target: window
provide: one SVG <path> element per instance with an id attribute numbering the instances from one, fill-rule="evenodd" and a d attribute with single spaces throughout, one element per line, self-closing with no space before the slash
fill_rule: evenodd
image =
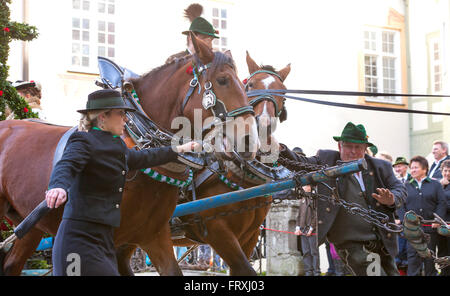
<path id="1" fill-rule="evenodd" d="M 219 32 L 219 34 L 217 34 L 221 37 L 217 39 L 214 39 L 213 44 L 213 49 L 216 51 L 226 51 L 228 48 L 228 37 L 227 39 L 228 32 L 228 9 L 224 8 L 213 7 L 211 13 L 212 11 L 212 23 L 215 29 L 216 28 Z"/>
<path id="2" fill-rule="evenodd" d="M 71 69 L 78 71 L 89 72 L 97 72 L 97 56 L 104 56 L 114 60 L 115 56 L 116 35 L 115 8 L 115 0 L 72 0 L 72 46 Z"/>
<path id="3" fill-rule="evenodd" d="M 442 65 L 443 65 L 441 56 L 442 54 L 441 39 L 440 34 L 436 33 L 432 33 L 427 36 L 427 41 L 429 61 L 429 67 L 428 71 L 429 73 L 429 89 L 432 94 L 440 94 L 442 90 Z M 444 110 L 444 105 L 442 99 L 435 99 L 431 104 L 432 110 L 435 111 Z M 443 122 L 443 116 L 439 115 L 432 115 L 432 124 Z"/>
<path id="4" fill-rule="evenodd" d="M 391 31 L 378 29 L 372 29 L 364 31 L 364 72 L 365 92 L 401 93 L 400 80 L 400 54 L 399 33 L 395 31 Z M 366 101 L 371 102 L 375 102 L 395 104 L 402 104 L 402 97 L 366 97 Z"/>
<path id="5" fill-rule="evenodd" d="M 440 46 L 438 38 L 431 40 L 430 53 L 430 57 L 431 88 L 433 93 L 437 93 L 441 92 L 442 86 L 442 66 L 441 61 Z"/>

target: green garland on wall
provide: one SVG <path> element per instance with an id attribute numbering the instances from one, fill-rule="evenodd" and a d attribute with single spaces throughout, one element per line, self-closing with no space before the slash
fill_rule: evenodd
<path id="1" fill-rule="evenodd" d="M 15 119 L 34 118 L 38 117 L 37 113 L 31 111 L 31 109 L 25 100 L 19 95 L 14 87 L 7 81 L 9 68 L 6 63 L 7 63 L 10 48 L 9 43 L 13 40 L 29 41 L 35 39 L 38 35 L 37 28 L 29 25 L 10 21 L 10 14 L 9 5 L 12 0 L 0 0 L 0 121 L 6 119 L 5 113 L 6 103 L 15 115 Z"/>

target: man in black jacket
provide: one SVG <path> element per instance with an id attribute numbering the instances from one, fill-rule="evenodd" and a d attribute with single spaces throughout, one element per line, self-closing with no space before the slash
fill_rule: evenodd
<path id="1" fill-rule="evenodd" d="M 330 187 L 337 187 L 340 199 L 357 203 L 363 208 L 384 213 L 389 217 L 390 222 L 394 222 L 394 211 L 403 204 L 406 194 L 404 185 L 395 177 L 391 165 L 386 161 L 371 157 L 365 153 L 366 149 L 374 144 L 367 141 L 368 137 L 363 125 L 356 125 L 350 122 L 345 127 L 340 137 L 333 137 L 338 143 L 339 151 L 327 150 L 319 150 L 315 156 L 307 158 L 299 156 L 293 153 L 284 145 L 280 144 L 280 156 L 296 160 L 316 164 L 334 166 L 342 163 L 359 159 L 364 157 L 368 164 L 368 170 L 355 174 L 338 178 L 327 182 Z M 340 257 L 354 275 L 399 275 L 394 259 L 398 251 L 397 235 L 389 232 L 365 221 L 359 216 L 348 213 L 345 209 L 325 201 L 318 200 L 318 235 L 319 245 L 325 242 L 325 239 L 334 244 Z M 320 184 L 317 191 L 321 194 L 330 195 L 329 189 Z"/>
<path id="2" fill-rule="evenodd" d="M 443 141 L 434 141 L 432 149 L 432 153 L 435 159 L 430 168 L 428 173 L 428 177 L 436 180 L 440 180 L 442 177 L 441 168 L 440 170 L 441 164 L 446 160 L 450 160 L 448 143 L 447 143 Z"/>

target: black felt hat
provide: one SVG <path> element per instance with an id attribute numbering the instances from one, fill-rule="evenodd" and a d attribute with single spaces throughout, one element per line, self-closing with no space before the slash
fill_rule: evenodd
<path id="1" fill-rule="evenodd" d="M 98 90 L 88 95 L 88 100 L 86 105 L 86 109 L 78 110 L 77 111 L 83 114 L 85 114 L 90 111 L 100 110 L 105 109 L 124 109 L 125 111 L 132 112 L 136 111 L 135 109 L 130 107 L 126 105 L 121 95 L 121 93 L 115 90 L 107 89 L 101 89 L 103 90 Z"/>

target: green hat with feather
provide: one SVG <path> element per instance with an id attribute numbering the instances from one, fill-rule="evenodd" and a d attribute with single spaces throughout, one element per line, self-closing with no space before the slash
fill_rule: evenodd
<path id="1" fill-rule="evenodd" d="M 181 32 L 186 35 L 189 34 L 189 31 L 211 36 L 215 38 L 220 38 L 216 34 L 220 33 L 214 28 L 212 24 L 207 21 L 207 20 L 200 16 L 203 11 L 203 7 L 199 4 L 191 4 L 185 11 L 185 17 L 192 21 L 188 31 Z"/>
<path id="2" fill-rule="evenodd" d="M 361 143 L 368 144 L 370 148 L 370 146 L 374 146 L 372 143 L 368 142 L 368 138 L 369 138 L 363 125 L 361 124 L 356 125 L 351 122 L 348 122 L 344 128 L 341 134 L 341 136 L 334 136 L 333 138 L 335 141 L 339 141 L 355 143 Z"/>

